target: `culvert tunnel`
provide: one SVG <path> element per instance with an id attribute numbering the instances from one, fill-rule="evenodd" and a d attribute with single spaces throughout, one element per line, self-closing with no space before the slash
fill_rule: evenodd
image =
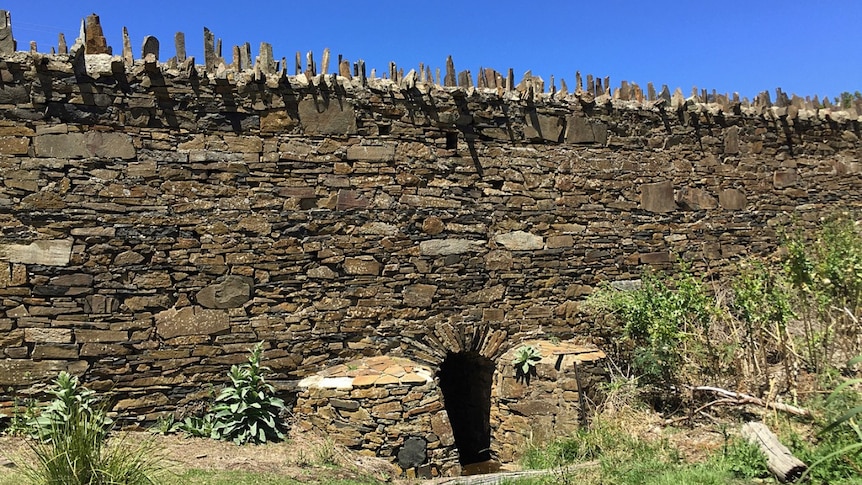
<path id="1" fill-rule="evenodd" d="M 443 396 L 444 405 L 450 422 L 461 465 L 466 465 L 488 461 L 491 457 L 490 447 L 491 435 L 490 419 L 491 403 L 491 392 L 494 370 L 494 362 L 476 352 L 450 352 L 440 366 L 438 373 L 439 386 Z"/>

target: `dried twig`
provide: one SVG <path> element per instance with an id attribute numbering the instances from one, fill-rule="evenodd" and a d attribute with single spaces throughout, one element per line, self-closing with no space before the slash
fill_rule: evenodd
<path id="1" fill-rule="evenodd" d="M 691 388 L 692 391 L 699 391 L 710 392 L 733 399 L 739 404 L 752 404 L 792 414 L 797 416 L 811 418 L 811 412 L 806 409 L 786 404 L 769 401 L 765 401 L 759 398 L 746 394 L 734 392 L 719 388 L 707 386 L 699 386 Z"/>

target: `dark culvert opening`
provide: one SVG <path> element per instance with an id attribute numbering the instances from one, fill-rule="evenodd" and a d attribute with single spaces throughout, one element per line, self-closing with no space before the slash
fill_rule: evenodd
<path id="1" fill-rule="evenodd" d="M 491 360 L 475 352 L 464 352 L 454 353 L 450 352 L 440 366 L 438 374 L 439 384 L 452 429 L 461 465 L 467 465 L 491 460 L 490 445 L 490 421 L 491 393 L 494 365 Z"/>

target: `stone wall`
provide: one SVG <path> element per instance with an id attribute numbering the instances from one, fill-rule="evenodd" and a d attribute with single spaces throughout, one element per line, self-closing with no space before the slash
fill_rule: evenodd
<path id="1" fill-rule="evenodd" d="M 739 258 L 772 253 L 778 245 L 777 229 L 794 218 L 809 225 L 834 211 L 860 209 L 859 116 L 856 109 L 821 109 L 809 100 L 760 97 L 752 104 L 714 96 L 643 92 L 625 83 L 614 92 L 594 79 L 573 93 L 545 90 L 542 81 L 528 76 L 517 86 L 494 72 L 484 73 L 477 88 L 469 78 L 437 84 L 427 76 L 393 70 L 389 80 L 365 76 L 361 63 L 332 74 L 312 66 L 299 75 L 286 75 L 285 62 L 275 63 L 265 49 L 253 68 L 241 55 L 233 66 L 209 55 L 202 66 L 182 54 L 160 64 L 157 49 L 138 60 L 106 54 L 88 40 L 68 55 L 0 51 L 0 399 L 8 408 L 12 389 L 25 389 L 66 369 L 82 375 L 91 388 L 116 392 L 118 412 L 144 419 L 206 398 L 231 364 L 244 361 L 254 342 L 265 341 L 265 358 L 283 389 L 323 368 L 364 356 L 399 354 L 434 368 L 454 351 L 494 347 L 494 356 L 532 336 L 588 336 L 596 330 L 580 309 L 581 300 L 601 281 L 635 279 L 646 265 L 668 268 L 675 257 L 690 260 L 698 271 L 728 271 Z"/>

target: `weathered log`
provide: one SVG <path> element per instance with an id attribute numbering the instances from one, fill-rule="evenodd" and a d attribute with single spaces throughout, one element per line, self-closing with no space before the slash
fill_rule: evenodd
<path id="1" fill-rule="evenodd" d="M 700 386 L 698 387 L 693 387 L 691 391 L 703 391 L 710 392 L 731 398 L 736 399 L 739 404 L 753 404 L 772 409 L 785 412 L 803 417 L 811 417 L 811 413 L 809 410 L 786 404 L 774 402 L 768 402 L 756 397 L 746 394 L 734 392 L 719 388 L 707 386 Z"/>
<path id="2" fill-rule="evenodd" d="M 780 442 L 775 434 L 765 425 L 759 422 L 749 422 L 742 426 L 742 435 L 750 442 L 758 446 L 767 458 L 767 468 L 777 479 L 783 483 L 793 482 L 800 478 L 807 470 L 807 465 L 798 459 Z"/>

